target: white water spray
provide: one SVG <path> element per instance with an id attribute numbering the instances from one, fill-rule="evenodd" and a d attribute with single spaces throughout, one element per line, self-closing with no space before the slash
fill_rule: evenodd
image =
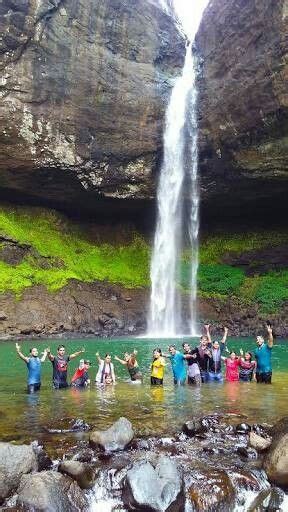
<path id="1" fill-rule="evenodd" d="M 164 136 L 164 156 L 161 170 L 157 196 L 158 204 L 158 217 L 155 235 L 150 274 L 151 278 L 151 304 L 148 331 L 152 336 L 176 336 L 179 326 L 179 295 L 176 288 L 177 262 L 181 248 L 182 214 L 183 199 L 182 188 L 185 174 L 184 161 L 184 128 L 186 117 L 187 104 L 191 87 L 191 73 L 193 73 L 193 61 L 191 49 L 191 44 L 187 49 L 182 75 L 177 79 L 172 92 L 166 115 L 166 126 Z"/>
<path id="2" fill-rule="evenodd" d="M 189 231 L 191 247 L 191 265 L 190 269 L 191 273 L 190 282 L 190 332 L 193 337 L 197 334 L 197 279 L 199 260 L 198 256 L 199 252 L 198 242 L 199 228 L 199 199 L 198 176 L 198 134 L 197 111 L 197 103 L 198 93 L 196 85 L 196 61 L 192 67 L 192 83 L 190 99 L 188 125 L 190 140 L 190 165 L 188 165 L 188 169 L 190 181 L 190 214 Z"/>
<path id="3" fill-rule="evenodd" d="M 160 176 L 157 195 L 158 207 L 158 216 L 150 271 L 151 283 L 151 289 L 150 312 L 148 320 L 148 335 L 155 337 L 172 337 L 178 334 L 184 334 L 182 326 L 180 295 L 177 288 L 178 265 L 181 255 L 182 247 L 181 243 L 183 195 L 189 199 L 190 205 L 189 234 L 191 246 L 190 311 L 189 334 L 193 335 L 197 333 L 196 325 L 197 319 L 197 282 L 198 260 L 199 209 L 198 168 L 198 140 L 197 107 L 196 66 L 190 43 L 187 48 L 185 61 L 182 74 L 175 83 L 166 114 L 166 120 L 164 138 L 164 156 Z M 187 19 L 191 18 L 190 6 L 182 0 L 175 0 L 174 5 L 183 21 L 183 27 L 191 41 L 193 41 L 207 0 L 202 0 L 196 9 L 194 5 L 194 18 L 192 23 L 187 30 Z M 184 178 L 188 185 L 183 194 L 183 186 Z"/>

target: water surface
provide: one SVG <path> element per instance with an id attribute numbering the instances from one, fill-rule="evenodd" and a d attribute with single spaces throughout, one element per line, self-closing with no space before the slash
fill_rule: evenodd
<path id="1" fill-rule="evenodd" d="M 206 384 L 199 388 L 188 386 L 174 388 L 169 362 L 167 366 L 163 387 L 150 387 L 150 368 L 152 352 L 157 345 L 167 350 L 167 342 L 144 339 L 126 339 L 116 340 L 88 339 L 82 340 L 65 341 L 67 353 L 71 353 L 84 346 L 86 351 L 84 355 L 94 363 L 90 371 L 92 384 L 90 388 L 82 391 L 71 389 L 55 391 L 51 387 L 52 366 L 49 361 L 43 362 L 42 385 L 40 394 L 27 396 L 26 391 L 26 364 L 17 357 L 14 342 L 4 342 L 0 344 L 1 385 L 0 392 L 0 426 L 2 440 L 29 441 L 36 439 L 40 440 L 55 454 L 64 450 L 76 442 L 87 437 L 86 433 L 48 433 L 49 429 L 67 429 L 74 418 L 81 418 L 95 428 L 105 429 L 121 416 L 127 417 L 132 423 L 138 435 L 169 435 L 180 429 L 182 424 L 193 415 L 219 412 L 241 414 L 247 417 L 247 422 L 265 422 L 272 423 L 287 414 L 288 368 L 288 341 L 278 341 L 273 350 L 273 384 L 242 383 Z M 134 347 L 138 350 L 138 361 L 144 376 L 144 383 L 139 385 L 129 382 L 126 369 L 118 363 L 114 362 L 117 381 L 117 385 L 104 389 L 95 388 L 94 380 L 98 366 L 94 354 L 98 350 L 103 357 L 106 352 L 120 356 L 127 350 L 132 351 Z M 22 347 L 23 353 L 28 355 L 30 347 L 37 346 L 41 352 L 48 344 L 55 355 L 59 341 L 23 342 Z M 230 339 L 227 346 L 231 348 L 251 350 L 256 346 L 253 339 Z M 69 376 L 71 377 L 78 364 L 80 357 L 69 363 Z M 181 340 L 177 340 L 176 345 L 181 348 Z"/>

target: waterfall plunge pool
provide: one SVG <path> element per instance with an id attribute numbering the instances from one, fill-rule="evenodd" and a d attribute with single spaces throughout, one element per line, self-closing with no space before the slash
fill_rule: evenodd
<path id="1" fill-rule="evenodd" d="M 47 447 L 49 454 L 58 458 L 71 446 L 77 442 L 88 438 L 88 432 L 75 433 L 61 431 L 69 428 L 75 418 L 81 419 L 94 428 L 105 429 L 121 416 L 127 417 L 132 423 L 137 436 L 169 436 L 180 430 L 183 423 L 195 415 L 204 415 L 216 412 L 235 414 L 241 414 L 247 423 L 273 423 L 287 414 L 288 371 L 288 341 L 277 340 L 273 352 L 273 382 L 271 386 L 254 383 L 242 383 L 206 384 L 199 388 L 188 386 L 178 388 L 173 385 L 170 363 L 167 364 L 163 387 L 150 387 L 150 367 L 153 349 L 159 345 L 165 351 L 170 341 L 165 340 L 125 338 L 109 340 L 97 339 L 73 340 L 25 341 L 22 345 L 23 354 L 28 354 L 30 347 L 37 346 L 41 352 L 48 344 L 55 355 L 58 344 L 62 343 L 66 344 L 66 352 L 71 353 L 84 346 L 86 356 L 93 364 L 90 370 L 91 388 L 81 391 L 70 388 L 58 391 L 53 390 L 51 385 L 52 365 L 48 360 L 42 365 L 42 387 L 40 393 L 28 396 L 26 392 L 26 364 L 17 357 L 14 343 L 8 342 L 0 343 L 1 377 L 0 398 L 1 402 L 0 415 L 0 427 L 3 441 L 29 442 L 36 439 Z M 116 385 L 102 390 L 94 386 L 94 380 L 98 365 L 95 356 L 97 351 L 103 356 L 108 352 L 114 355 L 122 356 L 125 351 L 132 351 L 135 347 L 138 351 L 137 359 L 144 377 L 143 385 L 129 382 L 128 374 L 121 364 L 114 362 L 117 381 Z M 228 338 L 228 348 L 254 350 L 256 345 L 252 338 Z M 79 358 L 69 363 L 69 377 L 71 377 L 79 362 Z M 180 349 L 182 340 L 176 339 L 176 345 Z M 196 339 L 191 342 L 192 347 L 198 343 Z"/>

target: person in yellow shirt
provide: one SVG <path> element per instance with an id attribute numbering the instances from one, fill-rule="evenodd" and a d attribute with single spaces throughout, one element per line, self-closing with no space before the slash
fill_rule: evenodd
<path id="1" fill-rule="evenodd" d="M 151 385 L 163 385 L 164 370 L 165 366 L 165 361 L 163 357 L 162 358 L 162 353 L 161 349 L 157 348 L 153 350 L 153 361 L 151 367 Z"/>

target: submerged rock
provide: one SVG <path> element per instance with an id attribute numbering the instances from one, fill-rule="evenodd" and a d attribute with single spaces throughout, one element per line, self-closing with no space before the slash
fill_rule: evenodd
<path id="1" fill-rule="evenodd" d="M 235 493 L 231 480 L 226 472 L 211 468 L 200 472 L 195 471 L 192 476 L 194 481 L 190 486 L 188 490 L 188 495 L 194 507 L 194 510 L 198 512 L 209 512 L 213 511 L 230 512 L 234 509 Z"/>
<path id="2" fill-rule="evenodd" d="M 17 446 L 10 443 L 0 442 L 0 505 L 4 500 L 4 499 L 10 495 L 12 491 L 16 489 L 22 476 L 33 471 L 37 471 L 38 467 L 37 455 L 36 455 L 32 445 L 23 445 Z"/>
<path id="3" fill-rule="evenodd" d="M 207 431 L 208 429 L 206 425 L 203 425 L 201 418 L 194 418 L 194 419 L 187 421 L 183 426 L 183 432 L 189 436 L 193 436 Z"/>
<path id="4" fill-rule="evenodd" d="M 169 458 L 163 456 L 158 458 L 155 468 L 150 462 L 143 460 L 133 464 L 132 468 L 127 472 L 125 489 L 124 494 L 124 502 L 129 508 L 138 509 L 156 512 L 164 512 L 169 509 L 173 505 L 173 511 L 182 511 L 184 506 L 183 487 L 183 481 L 176 464 L 172 462 Z"/>
<path id="5" fill-rule="evenodd" d="M 108 452 L 122 450 L 131 442 L 134 436 L 134 432 L 132 428 L 130 421 L 123 417 L 122 417 L 109 428 L 105 431 L 99 431 L 95 430 L 90 433 L 89 440 L 90 444 L 95 447 L 99 446 Z"/>
<path id="6" fill-rule="evenodd" d="M 24 507 L 26 509 L 41 512 L 79 512 L 87 510 L 87 504 L 85 496 L 75 481 L 68 477 L 53 471 L 45 471 L 40 473 L 35 473 L 32 475 L 24 475 L 21 480 L 18 492 L 17 504 Z"/>
<path id="7" fill-rule="evenodd" d="M 86 463 L 81 462 L 74 460 L 70 461 L 64 461 L 60 463 L 58 467 L 58 471 L 67 475 L 74 479 L 82 489 L 88 489 L 92 487 L 96 477 L 96 470 L 90 465 Z"/>

